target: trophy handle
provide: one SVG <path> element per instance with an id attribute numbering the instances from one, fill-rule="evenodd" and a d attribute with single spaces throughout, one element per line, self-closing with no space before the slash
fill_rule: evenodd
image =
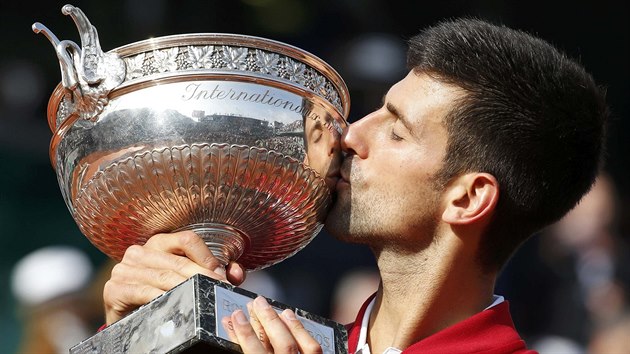
<path id="1" fill-rule="evenodd" d="M 249 247 L 249 237 L 242 231 L 234 227 L 225 224 L 211 223 L 199 223 L 185 226 L 174 231 L 175 232 L 190 230 L 194 232 L 203 239 L 206 245 L 223 266 L 227 266 L 229 262 L 238 260 L 244 252 Z"/>
<path id="2" fill-rule="evenodd" d="M 72 95 L 73 111 L 79 114 L 83 119 L 95 121 L 109 101 L 108 94 L 125 80 L 126 68 L 124 61 L 114 53 L 104 53 L 101 49 L 96 29 L 91 24 L 85 15 L 80 9 L 68 4 L 62 7 L 62 13 L 71 17 L 78 28 L 81 38 L 81 47 L 69 40 L 60 41 L 47 27 L 37 21 L 32 26 L 33 32 L 44 34 L 54 47 L 59 60 L 62 74 L 62 84 Z"/>

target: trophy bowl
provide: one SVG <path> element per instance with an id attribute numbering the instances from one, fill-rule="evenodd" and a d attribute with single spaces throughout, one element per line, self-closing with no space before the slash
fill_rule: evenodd
<path id="1" fill-rule="evenodd" d="M 53 134 L 50 146 L 50 158 L 57 175 L 63 198 L 82 233 L 100 250 L 118 261 L 130 245 L 144 244 L 152 235 L 190 229 L 200 235 L 213 253 L 224 264 L 235 260 L 248 270 L 260 269 L 278 263 L 302 249 L 321 230 L 338 174 L 341 160 L 340 138 L 349 110 L 348 91 L 341 77 L 324 61 L 298 48 L 272 40 L 235 34 L 197 34 L 177 35 L 148 39 L 102 53 L 96 31 L 80 9 L 66 4 L 61 12 L 72 17 L 80 33 L 81 47 L 68 40 L 61 41 L 43 25 L 35 22 L 33 30 L 46 36 L 54 46 L 61 66 L 62 81 L 53 92 L 48 105 L 48 121 Z"/>

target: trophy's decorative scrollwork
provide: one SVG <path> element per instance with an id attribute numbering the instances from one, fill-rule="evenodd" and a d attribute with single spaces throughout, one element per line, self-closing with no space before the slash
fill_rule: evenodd
<path id="1" fill-rule="evenodd" d="M 33 24 L 33 30 L 37 33 L 42 33 L 48 38 L 55 48 L 60 63 L 62 76 L 62 85 L 72 94 L 68 98 L 69 102 L 64 102 L 66 112 L 71 111 L 77 112 L 84 119 L 94 120 L 108 102 L 108 93 L 122 83 L 125 77 L 125 64 L 115 53 L 103 53 L 101 49 L 96 28 L 92 25 L 81 10 L 71 5 L 64 5 L 61 13 L 71 16 L 78 28 L 81 38 L 81 48 L 74 42 L 67 40 L 59 41 L 53 33 L 40 23 Z M 66 107 L 71 102 L 71 108 Z"/>
<path id="2" fill-rule="evenodd" d="M 100 250 L 115 259 L 121 259 L 128 246 L 143 243 L 154 234 L 192 229 L 202 237 L 215 256 L 224 264 L 236 260 L 249 270 L 260 269 L 282 261 L 305 247 L 320 230 L 331 200 L 331 191 L 338 177 L 341 160 L 340 138 L 349 110 L 348 91 L 341 77 L 324 61 L 296 47 L 263 38 L 231 34 L 206 33 L 166 36 L 133 43 L 105 52 L 100 47 L 97 31 L 80 9 L 66 4 L 61 11 L 72 18 L 80 32 L 81 46 L 69 40 L 60 40 L 42 24 L 34 23 L 33 30 L 46 36 L 53 45 L 61 67 L 62 80 L 51 96 L 48 107 L 48 121 L 53 134 L 50 147 L 50 155 L 65 202 L 83 234 Z M 121 338 L 114 325 L 98 335 Z M 344 332 L 339 325 L 329 324 L 337 334 Z M 343 338 L 337 335 L 338 348 L 343 348 Z M 205 286 L 205 280 L 195 280 L 195 286 Z M 216 290 L 216 294 L 229 294 L 233 291 Z M 83 345 L 92 348 L 96 342 Z M 219 340 L 221 346 L 231 346 Z"/>

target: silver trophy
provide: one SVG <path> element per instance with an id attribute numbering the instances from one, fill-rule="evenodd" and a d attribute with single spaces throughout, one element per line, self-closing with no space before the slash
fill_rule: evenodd
<path id="1" fill-rule="evenodd" d="M 61 11 L 73 19 L 80 33 L 81 46 L 69 40 L 60 40 L 42 24 L 34 23 L 33 31 L 44 34 L 53 44 L 61 66 L 62 81 L 53 92 L 48 105 L 48 119 L 53 135 L 50 147 L 51 162 L 56 171 L 62 195 L 81 232 L 100 250 L 118 261 L 130 245 L 145 243 L 151 235 L 191 229 L 200 236 L 223 265 L 235 260 L 248 270 L 256 270 L 278 263 L 305 247 L 322 228 L 341 163 L 340 138 L 349 110 L 348 90 L 338 73 L 319 58 L 296 47 L 263 38 L 230 34 L 189 34 L 154 38 L 102 52 L 96 30 L 81 10 L 66 4 Z M 196 276 L 72 349 L 76 352 L 179 352 L 205 345 L 228 352 L 240 349 L 228 340 L 220 324 L 221 313 L 244 305 L 254 294 L 200 276 Z M 340 325 L 299 310 L 298 314 L 328 353 L 345 352 L 345 332 Z M 149 344 L 138 337 L 170 334 Z M 291 307 L 272 301 L 279 310 Z M 191 313 L 193 318 L 180 320 Z"/>

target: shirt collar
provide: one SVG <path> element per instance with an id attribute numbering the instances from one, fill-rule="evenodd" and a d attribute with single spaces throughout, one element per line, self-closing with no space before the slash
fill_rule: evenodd
<path id="1" fill-rule="evenodd" d="M 359 336 L 357 347 L 355 354 L 371 354 L 367 340 L 367 336 L 369 321 L 376 299 L 376 297 L 373 297 L 367 306 L 363 315 Z M 493 295 L 493 301 L 485 310 L 489 309 L 505 301 L 504 297 L 499 295 Z M 392 347 L 388 347 L 382 354 L 398 354 L 402 352 L 402 350 Z"/>

